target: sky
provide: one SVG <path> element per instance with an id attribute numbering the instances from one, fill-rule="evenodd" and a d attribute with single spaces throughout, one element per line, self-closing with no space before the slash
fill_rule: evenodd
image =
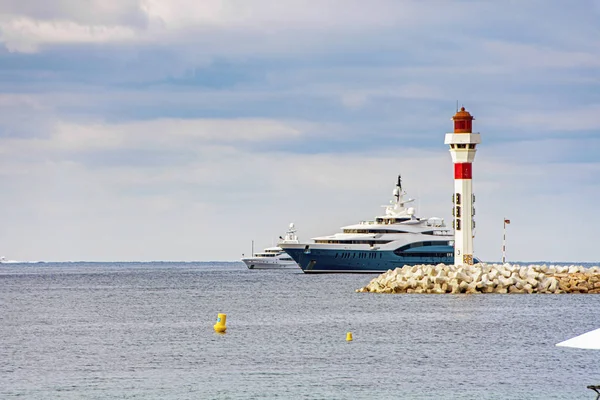
<path id="1" fill-rule="evenodd" d="M 503 218 L 511 219 L 506 231 L 506 261 L 598 262 L 600 227 L 600 0 L 510 0 L 497 1 L 385 0 L 1 0 L 0 13 L 0 255 L 16 260 L 163 261 L 239 260 L 242 255 L 273 245 L 293 221 L 301 240 L 334 233 L 342 226 L 374 218 L 391 199 L 398 173 L 420 217 L 442 216 L 451 225 L 453 167 L 444 134 L 451 131 L 457 102 L 475 115 L 474 128 L 482 136 L 473 167 L 473 187 L 476 198 L 475 255 L 488 262 L 502 259 Z"/>

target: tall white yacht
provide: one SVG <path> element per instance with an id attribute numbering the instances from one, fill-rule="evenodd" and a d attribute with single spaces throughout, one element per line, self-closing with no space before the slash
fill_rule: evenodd
<path id="1" fill-rule="evenodd" d="M 434 217 L 423 219 L 416 216 L 414 207 L 405 207 L 415 199 L 405 199 L 406 193 L 402 188 L 400 175 L 393 193 L 394 198 L 385 208 L 385 215 L 375 217 L 373 221 L 362 221 L 354 225 L 342 227 L 342 232 L 328 236 L 316 237 L 305 243 L 284 243 L 280 245 L 298 264 L 305 273 L 327 273 L 331 272 L 354 273 L 379 273 L 406 265 L 427 264 L 454 264 L 454 231 L 446 226 L 442 218 Z"/>
<path id="2" fill-rule="evenodd" d="M 268 247 L 261 252 L 255 253 L 249 258 L 243 258 L 242 261 L 246 264 L 249 269 L 295 269 L 299 268 L 298 264 L 280 247 L 283 244 L 288 244 L 299 243 L 294 224 L 291 223 L 284 237 L 280 236 L 280 240 L 278 246 Z"/>

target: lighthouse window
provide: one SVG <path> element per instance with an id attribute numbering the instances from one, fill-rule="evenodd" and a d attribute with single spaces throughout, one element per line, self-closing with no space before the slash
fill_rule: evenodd
<path id="1" fill-rule="evenodd" d="M 457 144 L 457 146 L 456 144 L 457 148 L 461 149 L 465 149 L 466 148 L 466 144 Z"/>
<path id="2" fill-rule="evenodd" d="M 461 230 L 461 221 L 462 220 L 458 219 L 456 221 L 456 230 Z"/>
<path id="3" fill-rule="evenodd" d="M 471 149 L 475 149 L 475 144 L 468 144 L 468 148 Z"/>
<path id="4" fill-rule="evenodd" d="M 450 144 L 450 146 L 453 150 L 455 147 L 455 145 L 454 144 Z"/>
<path id="5" fill-rule="evenodd" d="M 461 197 L 460 193 L 456 193 L 456 204 L 459 205 L 461 204 Z"/>
<path id="6" fill-rule="evenodd" d="M 462 207 L 458 206 L 456 208 L 456 217 L 459 218 L 461 217 L 461 208 Z"/>

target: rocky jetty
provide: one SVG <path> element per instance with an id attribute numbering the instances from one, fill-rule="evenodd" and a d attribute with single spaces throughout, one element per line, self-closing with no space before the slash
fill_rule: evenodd
<path id="1" fill-rule="evenodd" d="M 587 268 L 582 266 L 531 265 L 527 266 L 504 264 L 481 264 L 459 266 L 439 264 L 435 265 L 423 265 L 407 266 L 390 270 L 371 280 L 367 286 L 355 291 L 360 292 L 385 293 L 422 293 L 441 294 L 448 293 L 455 294 L 496 293 L 500 294 L 513 293 L 600 293 L 600 267 L 596 266 Z"/>

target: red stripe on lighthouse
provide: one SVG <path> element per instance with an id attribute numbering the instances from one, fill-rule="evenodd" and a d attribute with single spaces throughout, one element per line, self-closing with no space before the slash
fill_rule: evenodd
<path id="1" fill-rule="evenodd" d="M 472 164 L 470 163 L 456 163 L 454 164 L 455 174 L 455 179 L 472 179 Z"/>

